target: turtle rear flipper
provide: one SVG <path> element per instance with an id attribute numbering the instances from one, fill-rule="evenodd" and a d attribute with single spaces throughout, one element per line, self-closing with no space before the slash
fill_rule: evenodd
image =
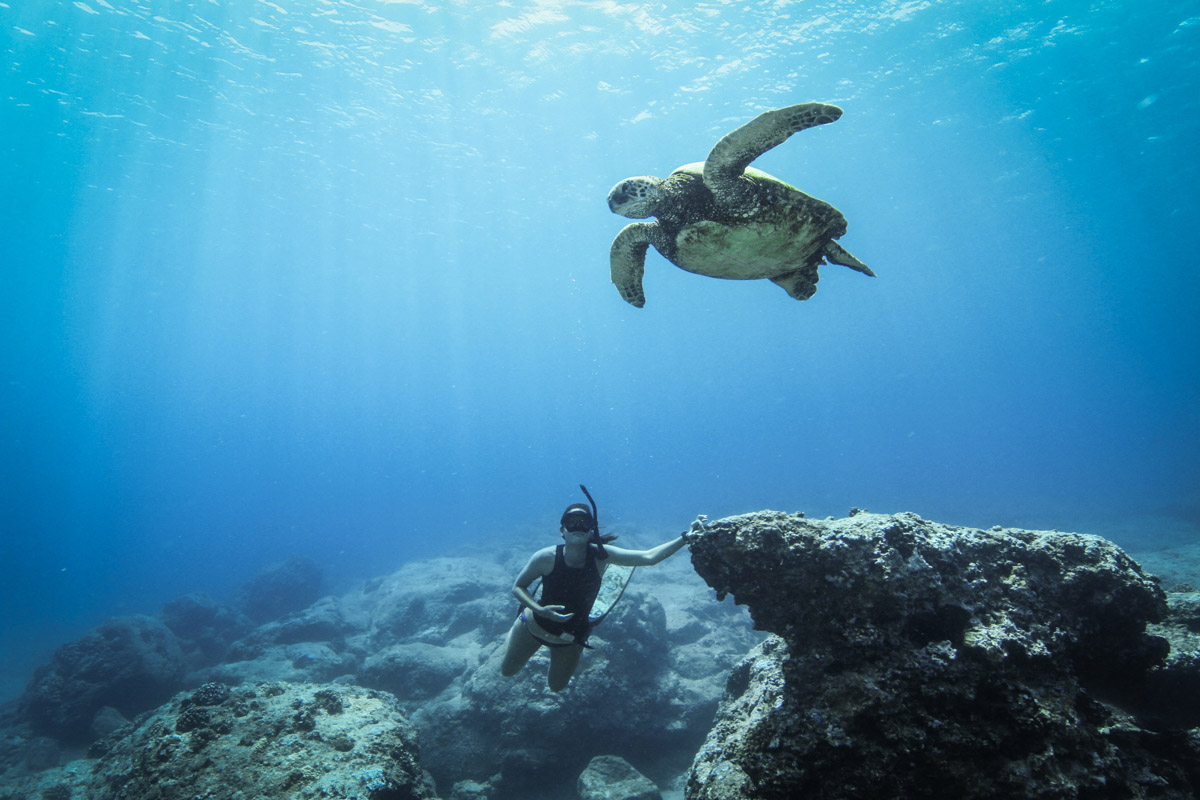
<path id="1" fill-rule="evenodd" d="M 826 258 L 829 262 L 849 267 L 871 277 L 876 277 L 875 273 L 866 265 L 853 256 L 834 240 L 830 240 L 826 245 L 823 251 Z"/>
<path id="2" fill-rule="evenodd" d="M 799 301 L 807 300 L 815 294 L 818 277 L 817 270 L 813 267 L 805 267 L 769 279 L 785 290 L 793 298 Z"/>
<path id="3" fill-rule="evenodd" d="M 790 106 L 765 112 L 749 122 L 724 136 L 711 150 L 704 164 L 704 182 L 712 192 L 719 195 L 736 191 L 737 181 L 749 164 L 762 154 L 784 142 L 793 134 L 811 127 L 836 121 L 842 116 L 842 109 L 832 105 L 813 102 Z"/>

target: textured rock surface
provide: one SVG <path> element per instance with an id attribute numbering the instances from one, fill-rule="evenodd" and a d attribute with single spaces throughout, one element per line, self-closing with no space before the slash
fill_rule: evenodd
<path id="1" fill-rule="evenodd" d="M 189 669 L 194 669 L 220 662 L 225 658 L 229 645 L 248 632 L 253 626 L 249 618 L 220 604 L 203 594 L 193 593 L 176 599 L 164 605 L 161 614 L 162 620 L 180 640 Z"/>
<path id="2" fill-rule="evenodd" d="M 94 745 L 89 758 L 29 777 L 14 779 L 0 793 L 0 798 L 85 797 L 91 800 L 192 800 L 197 797 L 230 800 L 283 797 L 298 800 L 335 797 L 350 800 L 428 800 L 435 797 L 431 781 L 421 768 L 414 731 L 389 695 L 355 687 L 276 683 L 233 688 L 213 683 L 179 695 L 165 705 Z"/>
<path id="3" fill-rule="evenodd" d="M 605 755 L 594 757 L 579 778 L 578 791 L 581 800 L 662 800 L 662 796 L 655 784 L 636 770 L 630 763 L 619 757 Z"/>
<path id="4" fill-rule="evenodd" d="M 1150 626 L 1150 631 L 1167 639 L 1171 648 L 1165 663 L 1151 671 L 1144 693 L 1145 716 L 1159 727 L 1191 727 L 1200 725 L 1200 592 L 1191 591 L 1168 594 L 1168 615 L 1161 623 Z"/>
<path id="5" fill-rule="evenodd" d="M 392 645 L 416 642 L 444 644 L 464 635 L 480 634 L 487 639 L 502 634 L 509 622 L 508 607 L 516 605 L 508 591 L 515 575 L 498 562 L 475 558 L 438 558 L 406 565 L 371 588 L 365 603 L 370 648 L 373 652 Z"/>
<path id="6" fill-rule="evenodd" d="M 320 596 L 322 575 L 320 565 L 310 558 L 293 556 L 286 560 L 268 567 L 245 583 L 238 593 L 238 604 L 246 615 L 256 622 L 261 623 L 277 619 L 290 612 L 306 608 Z"/>
<path id="7" fill-rule="evenodd" d="M 47 666 L 39 668 L 19 702 L 19 714 L 37 733 L 52 736 L 70 743 L 85 741 L 90 738 L 94 715 L 108 705 L 128 718 L 156 706 L 178 689 L 184 672 L 183 654 L 176 635 L 158 618 L 140 615 L 108 620 L 82 638 L 59 647 Z"/>
<path id="8" fill-rule="evenodd" d="M 716 725 L 695 761 L 687 789 L 688 800 L 771 798 L 952 797 L 956 798 L 1195 797 L 1200 785 L 1200 739 L 1194 718 L 1150 731 L 1138 717 L 1137 702 L 1150 676 L 1164 669 L 1168 643 L 1145 629 L 1168 613 L 1163 590 L 1118 548 L 1099 537 L 1047 532 L 963 529 L 927 522 L 911 514 L 877 515 L 862 513 L 843 520 L 813 521 L 773 511 L 713 522 L 692 547 L 694 567 L 712 587 L 748 605 L 757 627 L 776 633 L 734 671 Z"/>

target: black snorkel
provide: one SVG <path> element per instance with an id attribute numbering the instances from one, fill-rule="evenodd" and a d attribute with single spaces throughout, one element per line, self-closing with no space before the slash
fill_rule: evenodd
<path id="1" fill-rule="evenodd" d="M 597 508 L 596 503 L 584 485 L 580 483 L 579 487 L 583 492 L 587 498 L 592 509 L 593 531 L 593 536 L 598 536 L 599 530 Z"/>
<path id="2" fill-rule="evenodd" d="M 601 558 L 606 558 L 607 554 L 603 545 L 617 538 L 616 536 L 601 536 L 598 521 L 598 514 L 596 504 L 590 493 L 584 485 L 580 484 L 580 488 L 588 499 L 592 510 L 592 521 L 593 527 L 590 542 L 596 545 Z"/>

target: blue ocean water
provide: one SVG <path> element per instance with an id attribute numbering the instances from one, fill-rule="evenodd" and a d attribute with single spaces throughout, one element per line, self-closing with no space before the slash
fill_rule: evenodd
<path id="1" fill-rule="evenodd" d="M 1121 532 L 1120 544 L 1148 549 L 1187 542 L 1200 524 L 1200 337 L 1196 334 L 1200 210 L 1200 5 L 1188 2 L 929 0 L 686 3 L 547 0 L 484 4 L 411 0 L 0 0 L 0 537 L 0 697 L 15 695 L 54 646 L 114 614 L 148 612 L 190 590 L 223 598 L 264 565 L 294 553 L 319 559 L 333 582 L 384 573 L 404 562 L 525 528 L 553 537 L 556 517 L 587 482 L 609 527 L 678 532 L 693 518 L 769 508 L 841 515 L 854 506 L 962 524 Z M 795 136 L 754 164 L 839 207 L 851 226 L 840 242 L 877 272 L 877 279 L 827 265 L 814 298 L 799 304 L 769 282 L 727 282 L 690 275 L 649 254 L 644 310 L 625 305 L 608 280 L 608 245 L 626 221 L 609 213 L 604 196 L 617 180 L 702 160 L 719 137 L 766 109 L 810 100 L 840 104 L 842 120 Z"/>

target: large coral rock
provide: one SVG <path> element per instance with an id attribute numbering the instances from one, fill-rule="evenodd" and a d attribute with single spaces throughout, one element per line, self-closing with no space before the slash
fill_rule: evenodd
<path id="1" fill-rule="evenodd" d="M 323 579 L 323 572 L 319 564 L 307 557 L 293 556 L 284 561 L 267 567 L 242 586 L 238 594 L 239 605 L 244 613 L 256 623 L 268 622 L 279 618 L 288 613 L 302 610 L 318 599 Z"/>
<path id="2" fill-rule="evenodd" d="M 694 764 L 685 795 L 691 800 L 748 800 L 762 798 L 1073 798 L 1079 796 L 1193 798 L 1200 789 L 1200 736 L 1180 728 L 1145 730 L 1134 712 L 1142 689 L 1167 656 L 1166 640 L 1146 633 L 1147 624 L 1163 619 L 1167 606 L 1160 586 L 1116 546 L 1095 536 L 1014 530 L 983 531 L 929 523 L 912 514 L 880 515 L 861 513 L 843 520 L 811 521 L 800 515 L 762 512 L 713 522 L 692 547 L 694 567 L 714 589 L 748 605 L 757 627 L 776 633 L 734 671 L 715 726 Z"/>
<path id="3" fill-rule="evenodd" d="M 453 646 L 443 646 L 421 642 L 394 645 L 366 658 L 358 679 L 364 685 L 384 689 L 406 698 L 419 700 L 435 697 L 449 687 L 456 680 L 478 665 L 470 650 Z"/>
<path id="4" fill-rule="evenodd" d="M 632 765 L 620 757 L 601 755 L 592 759 L 580 777 L 578 783 L 578 790 L 581 800 L 662 800 L 662 796 L 655 784 L 636 770 Z"/>
<path id="5" fill-rule="evenodd" d="M 374 651 L 396 644 L 423 642 L 441 645 L 464 635 L 480 633 L 489 639 L 501 635 L 508 625 L 511 609 L 517 608 L 508 590 L 515 574 L 496 563 L 474 558 L 438 558 L 408 564 L 373 587 L 368 610 L 370 646 Z"/>
<path id="6" fill-rule="evenodd" d="M 434 800 L 435 794 L 431 780 L 421 767 L 415 734 L 390 695 L 357 687 L 272 683 L 230 688 L 220 684 L 207 684 L 194 691 L 180 694 L 166 704 L 92 747 L 91 758 L 13 782 L 8 797 L 86 797 L 92 800 L 191 800 L 195 798 L 285 798 L 300 800 L 335 797 L 350 800 Z"/>
<path id="7" fill-rule="evenodd" d="M 112 707 L 129 718 L 162 702 L 178 689 L 184 670 L 184 659 L 177 637 L 157 618 L 139 615 L 108 620 L 83 637 L 62 646 L 54 654 L 49 664 L 38 669 L 19 702 L 19 715 L 37 732 L 69 742 L 85 741 L 90 738 L 93 717 L 104 706 Z"/>
<path id="8" fill-rule="evenodd" d="M 219 662 L 224 658 L 230 644 L 240 636 L 248 632 L 252 625 L 248 618 L 200 593 L 192 593 L 178 598 L 164 605 L 161 614 L 162 620 L 178 638 L 189 665 L 194 668 L 206 666 Z"/>

